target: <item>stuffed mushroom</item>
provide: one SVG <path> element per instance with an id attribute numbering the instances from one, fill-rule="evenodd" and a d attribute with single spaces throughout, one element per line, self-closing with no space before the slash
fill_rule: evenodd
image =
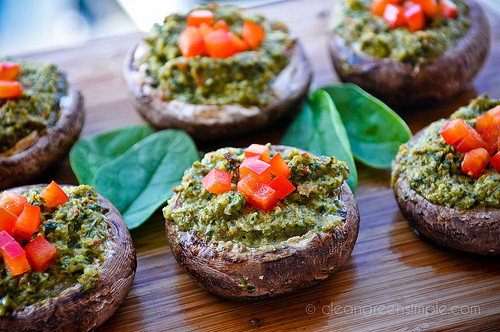
<path id="1" fill-rule="evenodd" d="M 408 106 L 418 106 L 447 99 L 464 89 L 480 69 L 488 54 L 490 46 L 490 28 L 483 10 L 475 0 L 409 0 L 393 1 L 369 0 L 342 0 L 333 13 L 333 27 L 329 36 L 329 47 L 332 60 L 337 73 L 342 80 L 354 83 L 391 105 L 399 107 Z"/>
<path id="2" fill-rule="evenodd" d="M 87 331 L 96 328 L 109 318 L 124 300 L 133 284 L 136 267 L 136 254 L 130 235 L 118 210 L 106 199 L 98 194 L 90 186 L 59 186 L 53 181 L 50 185 L 36 185 L 14 188 L 0 193 L 0 211 L 2 215 L 0 226 L 0 249 L 3 259 L 0 263 L 0 330 L 11 331 Z M 10 215 L 15 222 L 10 226 L 5 223 Z"/>
<path id="3" fill-rule="evenodd" d="M 157 128 L 177 128 L 185 130 L 197 140 L 206 140 L 241 134 L 262 127 L 299 108 L 306 96 L 312 75 L 310 65 L 299 42 L 291 37 L 286 26 L 280 22 L 268 20 L 258 14 L 253 14 L 232 6 L 220 6 L 213 4 L 194 9 L 186 15 L 174 14 L 167 16 L 162 24 L 156 24 L 149 33 L 128 55 L 125 65 L 125 77 L 136 108 L 145 120 Z"/>
<path id="4" fill-rule="evenodd" d="M 4 189 L 14 186 L 33 182 L 46 172 L 56 167 L 62 160 L 71 147 L 78 138 L 84 123 L 83 97 L 78 87 L 70 80 L 66 74 L 52 64 L 44 64 L 31 61 L 4 60 L 0 62 L 0 189 Z"/>
<path id="5" fill-rule="evenodd" d="M 357 238 L 359 223 L 359 213 L 353 194 L 345 182 L 349 172 L 346 164 L 331 157 L 316 157 L 303 151 L 283 146 L 272 146 L 252 145 L 245 150 L 238 148 L 224 148 L 208 154 L 186 171 L 181 184 L 174 189 L 174 194 L 163 211 L 166 219 L 166 232 L 173 255 L 186 272 L 202 287 L 220 296 L 236 300 L 254 300 L 286 294 L 308 287 L 326 279 L 349 259 Z"/>
<path id="6" fill-rule="evenodd" d="M 487 255 L 500 255 L 500 151 L 500 100 L 489 99 L 486 95 L 474 100 L 467 106 L 461 108 L 451 115 L 450 119 L 443 119 L 433 123 L 414 136 L 409 142 L 401 146 L 392 167 L 392 183 L 396 199 L 402 213 L 407 219 L 410 225 L 421 234 L 444 246 L 468 252 Z"/>

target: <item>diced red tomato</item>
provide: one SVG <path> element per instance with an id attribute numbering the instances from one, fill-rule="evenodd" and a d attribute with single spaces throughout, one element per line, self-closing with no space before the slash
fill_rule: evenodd
<path id="1" fill-rule="evenodd" d="M 239 37 L 235 34 L 233 32 L 229 32 L 228 34 L 231 39 L 232 42 L 234 47 L 235 47 L 236 52 L 241 52 L 246 51 L 247 47 L 246 43 Z"/>
<path id="2" fill-rule="evenodd" d="M 214 30 L 213 28 L 205 23 L 201 23 L 201 24 L 198 29 L 203 38 Z"/>
<path id="3" fill-rule="evenodd" d="M 1 249 L 5 264 L 8 269 L 12 275 L 19 275 L 24 273 L 31 269 L 24 250 L 16 241 L 11 241 L 3 246 Z"/>
<path id="4" fill-rule="evenodd" d="M 224 20 L 218 20 L 213 26 L 213 28 L 214 30 L 221 29 L 226 31 L 227 32 L 231 31 L 229 29 L 229 28 Z"/>
<path id="5" fill-rule="evenodd" d="M 19 216 L 23 210 L 25 205 L 28 204 L 27 197 L 8 191 L 5 191 L 0 194 L 0 207 L 4 209 L 17 216 Z"/>
<path id="6" fill-rule="evenodd" d="M 262 184 L 249 198 L 250 203 L 255 206 L 255 207 L 264 211 L 268 211 L 276 205 L 278 200 L 275 190 L 270 187 L 270 186 L 266 184 Z"/>
<path id="7" fill-rule="evenodd" d="M 20 71 L 21 67 L 20 65 L 9 61 L 2 61 L 4 62 L 0 62 L 0 80 L 14 80 L 18 75 Z"/>
<path id="8" fill-rule="evenodd" d="M 231 189 L 231 173 L 226 172 L 217 168 L 213 168 L 202 180 L 202 184 L 205 189 L 212 193 L 223 193 Z"/>
<path id="9" fill-rule="evenodd" d="M 44 205 L 47 207 L 56 207 L 59 205 L 69 201 L 69 199 L 67 195 L 59 185 L 53 180 L 46 188 L 41 191 L 40 195 L 45 201 Z"/>
<path id="10" fill-rule="evenodd" d="M 498 124 L 493 122 L 483 131 L 481 135 L 486 143 L 486 148 L 490 154 L 492 154 L 497 150 L 498 142 L 500 138 L 500 121 Z"/>
<path id="11" fill-rule="evenodd" d="M 244 165 L 242 164 L 239 169 L 240 174 L 240 178 L 244 178 L 249 174 L 251 174 L 259 181 L 263 183 L 268 183 L 271 179 L 272 174 L 271 173 L 271 166 L 270 164 L 259 159 L 258 159 Z"/>
<path id="12" fill-rule="evenodd" d="M 282 175 L 279 175 L 274 178 L 273 178 L 269 184 L 270 187 L 275 190 L 278 199 L 282 199 L 295 190 L 296 188 L 286 177 Z"/>
<path id="13" fill-rule="evenodd" d="M 0 80 L 0 98 L 4 98 L 8 99 L 12 98 L 16 98 L 20 96 L 22 92 L 22 89 L 20 83 L 16 81 L 2 80 Z"/>
<path id="14" fill-rule="evenodd" d="M 38 235 L 38 236 L 25 246 L 26 257 L 32 268 L 38 271 L 43 272 L 55 261 L 56 257 L 56 250 L 55 246 L 45 239 L 42 235 Z"/>
<path id="15" fill-rule="evenodd" d="M 403 8 L 398 5 L 388 3 L 385 8 L 383 15 L 383 17 L 386 22 L 391 28 L 395 28 L 403 26 L 406 24 L 406 21 L 404 13 Z"/>
<path id="16" fill-rule="evenodd" d="M 497 152 L 495 155 L 490 158 L 490 162 L 497 171 L 500 172 L 500 152 Z"/>
<path id="17" fill-rule="evenodd" d="M 448 19 L 451 19 L 456 17 L 458 13 L 458 10 L 456 4 L 450 0 L 440 0 L 440 11 L 443 16 Z"/>
<path id="18" fill-rule="evenodd" d="M 245 157 L 254 156 L 254 155 L 258 155 L 261 160 L 267 162 L 269 161 L 269 150 L 267 146 L 266 145 L 256 144 L 252 144 L 246 149 L 245 150 Z"/>
<path id="19" fill-rule="evenodd" d="M 469 126 L 468 130 L 468 134 L 454 144 L 455 148 L 458 152 L 464 153 L 474 149 L 481 148 L 487 149 L 485 148 L 487 147 L 486 143 L 481 136 L 475 129 Z"/>
<path id="20" fill-rule="evenodd" d="M 202 54 L 205 50 L 204 40 L 198 28 L 193 26 L 189 26 L 181 32 L 179 39 L 179 48 L 184 57 L 193 57 Z"/>
<path id="21" fill-rule="evenodd" d="M 211 26 L 213 22 L 214 18 L 214 15 L 212 11 L 208 10 L 193 10 L 188 16 L 187 25 L 190 26 L 200 27 L 201 23 L 205 23 L 209 26 Z"/>
<path id="22" fill-rule="evenodd" d="M 440 9 L 438 4 L 436 0 L 412 0 L 412 2 L 421 5 L 423 10 L 426 17 L 432 18 L 436 16 L 439 13 Z"/>
<path id="23" fill-rule="evenodd" d="M 462 118 L 457 118 L 457 119 L 447 122 L 443 127 L 440 133 L 444 140 L 450 145 L 454 144 L 468 134 L 468 125 Z"/>
<path id="24" fill-rule="evenodd" d="M 291 175 L 291 171 L 288 165 L 284 160 L 280 153 L 278 153 L 269 160 L 269 164 L 271 165 L 271 173 L 275 175 L 276 176 L 282 175 L 288 179 Z"/>
<path id="25" fill-rule="evenodd" d="M 15 241 L 13 237 L 6 231 L 0 231 L 0 249 L 6 244 L 10 242 Z"/>
<path id="26" fill-rule="evenodd" d="M 227 31 L 220 29 L 213 31 L 204 37 L 205 47 L 208 55 L 214 58 L 224 58 L 229 57 L 235 54 L 236 50 L 229 35 Z"/>
<path id="27" fill-rule="evenodd" d="M 264 28 L 258 24 L 250 21 L 245 20 L 243 25 L 243 29 L 242 36 L 243 39 L 250 49 L 256 49 L 261 43 L 264 38 L 265 34 Z"/>
<path id="28" fill-rule="evenodd" d="M 421 5 L 412 3 L 409 6 L 404 9 L 404 14 L 406 21 L 407 24 L 410 30 L 410 31 L 414 32 L 420 30 L 424 27 L 425 23 L 425 18 L 423 9 Z"/>
<path id="29" fill-rule="evenodd" d="M 500 105 L 498 105 L 487 112 L 477 117 L 475 127 L 477 131 L 481 134 L 482 134 L 484 130 L 489 127 L 492 123 L 495 123 L 500 124 Z"/>
<path id="30" fill-rule="evenodd" d="M 462 172 L 474 178 L 479 177 L 487 165 L 489 161 L 490 157 L 488 151 L 483 148 L 477 148 L 479 149 L 474 149 L 466 153 L 463 161 L 461 167 Z"/>
<path id="31" fill-rule="evenodd" d="M 27 204 L 24 208 L 23 212 L 19 216 L 16 221 L 13 230 L 13 234 L 21 237 L 27 240 L 30 240 L 34 232 L 38 230 L 41 222 L 41 218 L 40 207 Z"/>
<path id="32" fill-rule="evenodd" d="M 2 208 L 0 208 L 0 231 L 5 231 L 9 233 L 10 234 L 12 234 L 15 222 L 16 222 L 17 218 L 17 216 Z"/>
<path id="33" fill-rule="evenodd" d="M 249 174 L 249 175 L 243 178 L 242 178 L 238 181 L 237 188 L 238 192 L 244 194 L 247 198 L 251 196 L 258 188 L 261 184 L 252 174 Z"/>

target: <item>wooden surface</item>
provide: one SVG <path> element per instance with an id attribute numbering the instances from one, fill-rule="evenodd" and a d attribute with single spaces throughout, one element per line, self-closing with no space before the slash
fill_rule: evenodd
<path id="1" fill-rule="evenodd" d="M 134 285 L 126 300 L 112 317 L 98 331 L 227 330 L 269 329 L 274 330 L 411 330 L 447 329 L 500 330 L 500 266 L 498 257 L 480 257 L 441 248 L 415 234 L 399 212 L 389 184 L 390 171 L 372 169 L 358 164 L 359 183 L 356 194 L 361 216 L 360 232 L 356 246 L 348 263 L 329 279 L 319 285 L 290 296 L 248 304 L 221 299 L 200 289 L 178 266 L 167 245 L 162 216 L 159 212 L 144 225 L 131 232 L 138 253 L 138 267 Z M 87 116 L 82 135 L 89 135 L 130 124 L 143 122 L 129 100 L 122 74 L 123 61 L 127 51 L 143 34 L 136 34 L 92 41 L 82 47 L 18 55 L 42 61 L 54 62 L 67 71 L 82 88 L 85 98 Z M 278 2 L 257 9 L 270 17 L 282 19 L 303 42 L 314 69 L 314 87 L 339 82 L 329 61 L 325 41 L 325 34 L 332 1 L 312 0 Z M 488 9 L 488 15 L 492 28 L 492 50 L 485 65 L 469 89 L 447 103 L 416 111 L 398 110 L 414 132 L 436 119 L 448 116 L 452 111 L 480 93 L 489 92 L 493 97 L 500 98 L 500 12 Z M 245 146 L 251 143 L 278 143 L 286 123 L 280 127 L 266 130 L 243 137 L 225 141 L 199 144 L 198 149 L 205 151 L 224 146 Z M 46 177 L 46 181 L 54 179 L 60 183 L 78 184 L 66 159 L 58 170 Z M 496 0 L 483 0 L 493 5 L 497 6 Z"/>

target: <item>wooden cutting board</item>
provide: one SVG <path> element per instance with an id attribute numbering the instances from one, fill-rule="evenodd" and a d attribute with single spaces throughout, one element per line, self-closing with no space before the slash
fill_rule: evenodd
<path id="1" fill-rule="evenodd" d="M 219 298 L 199 288 L 179 267 L 168 248 L 161 213 L 156 213 L 147 223 L 131 232 L 137 249 L 138 267 L 134 285 L 127 298 L 117 311 L 98 331 L 231 330 L 269 329 L 274 330 L 408 330 L 412 331 L 441 329 L 462 330 L 500 330 L 500 261 L 498 257 L 481 257 L 442 248 L 415 234 L 397 208 L 390 185 L 390 171 L 372 169 L 358 164 L 359 183 L 356 194 L 361 216 L 359 237 L 350 260 L 328 280 L 314 287 L 289 296 L 255 303 L 240 303 Z M 18 55 L 59 64 L 81 87 L 85 97 L 87 117 L 82 135 L 89 135 L 142 121 L 133 108 L 127 93 L 122 71 L 125 54 L 143 34 L 137 34 L 94 40 L 80 47 Z M 314 87 L 339 82 L 328 57 L 325 34 L 333 1 L 281 1 L 257 8 L 267 16 L 282 19 L 302 41 L 314 67 Z M 414 132 L 435 120 L 446 116 L 478 94 L 487 92 L 500 99 L 500 12 L 489 9 L 488 14 L 492 28 L 492 48 L 487 62 L 469 89 L 447 103 L 416 111 L 398 110 Z M 206 152 L 222 146 L 246 146 L 252 143 L 278 143 L 288 123 L 283 123 L 247 136 L 226 141 L 198 144 L 199 149 Z M 66 158 L 59 169 L 45 178 L 47 182 L 53 179 L 60 183 L 78 184 Z M 498 6 L 495 0 L 483 0 L 486 5 Z"/>

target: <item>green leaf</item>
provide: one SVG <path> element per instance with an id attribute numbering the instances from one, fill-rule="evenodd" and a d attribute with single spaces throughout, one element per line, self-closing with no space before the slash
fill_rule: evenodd
<path id="1" fill-rule="evenodd" d="M 408 141 L 412 135 L 410 130 L 405 122 L 393 111 L 389 107 L 354 84 L 342 84 L 340 85 L 332 85 L 323 87 L 322 90 L 326 91 L 332 98 L 341 116 L 348 135 L 353 154 L 357 160 L 369 166 L 377 168 L 390 168 L 392 161 L 397 153 L 400 145 Z"/>
<path id="2" fill-rule="evenodd" d="M 327 92 L 320 90 L 313 94 L 303 108 L 286 132 L 282 140 L 281 144 L 292 146 L 306 150 L 317 155 L 333 156 L 337 159 L 347 163 L 351 172 L 347 181 L 353 193 L 357 184 L 357 173 L 354 160 L 345 128 L 338 112 L 331 98 Z"/>
<path id="3" fill-rule="evenodd" d="M 72 148 L 70 152 L 70 164 L 80 184 L 92 184 L 95 173 L 99 167 L 114 159 L 125 152 L 136 143 L 145 137 L 153 133 L 153 129 L 145 125 L 133 125 L 114 130 L 98 135 L 81 138 Z"/>
<path id="4" fill-rule="evenodd" d="M 118 209 L 122 214 L 129 229 L 137 228 L 171 197 L 174 186 L 180 183 L 184 172 L 198 157 L 196 146 L 190 137 L 185 133 L 179 130 L 162 130 L 146 137 L 117 158 L 102 166 L 97 170 L 92 186 L 102 195 L 109 199 Z"/>

